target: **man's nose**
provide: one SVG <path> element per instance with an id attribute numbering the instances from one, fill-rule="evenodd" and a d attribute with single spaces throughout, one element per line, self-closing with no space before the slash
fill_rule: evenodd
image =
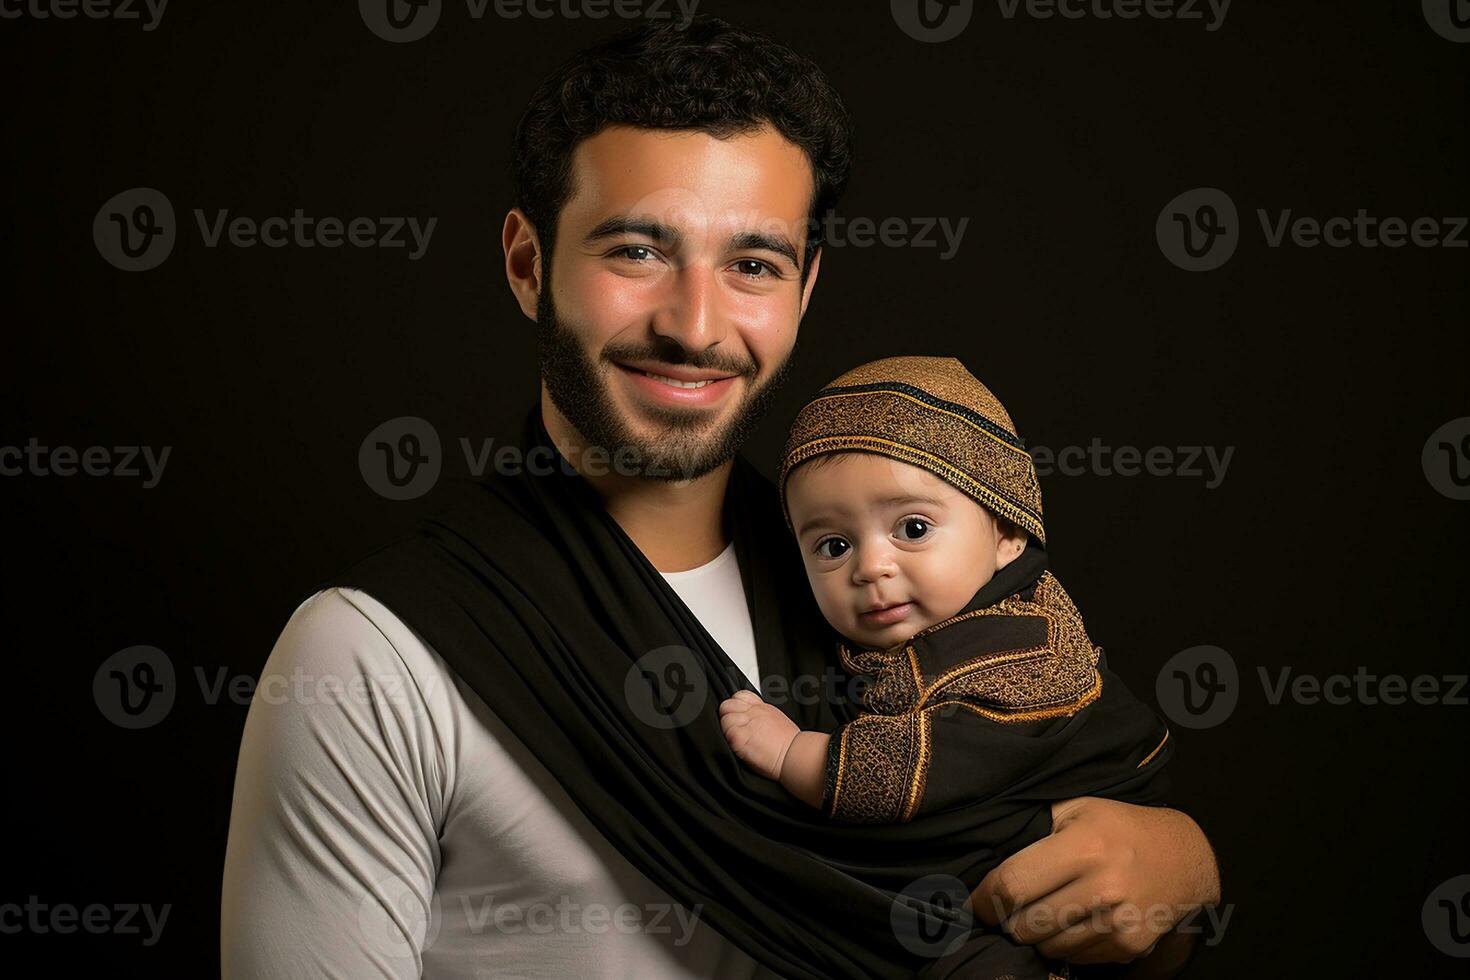
<path id="1" fill-rule="evenodd" d="M 678 343 L 685 350 L 696 353 L 715 346 L 725 339 L 726 327 L 720 304 L 716 272 L 703 263 L 691 262 L 682 266 L 672 278 L 669 291 L 654 318 L 653 333 Z"/>

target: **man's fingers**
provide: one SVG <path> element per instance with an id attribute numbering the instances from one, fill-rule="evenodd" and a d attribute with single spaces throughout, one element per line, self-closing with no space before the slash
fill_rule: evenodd
<path id="1" fill-rule="evenodd" d="M 1080 877 L 1085 870 L 1076 860 L 1075 849 L 1056 834 L 1042 839 L 1017 852 L 986 875 L 970 898 L 971 910 L 985 923 L 994 926 L 1025 906 L 1062 888 Z"/>
<path id="2" fill-rule="evenodd" d="M 1157 943 L 1151 935 L 1136 930 L 1122 931 L 1110 927 L 1100 928 L 1099 924 L 1089 921 L 1074 925 L 1036 946 L 1037 951 L 1048 958 L 1061 959 L 1076 965 L 1126 963 L 1148 955 Z"/>
<path id="3" fill-rule="evenodd" d="M 1046 958 L 1063 960 L 1075 964 L 1088 964 L 1118 962 L 1111 954 L 1111 946 L 1108 935 L 1096 931 L 1091 923 L 1080 923 L 1066 929 L 1036 946 L 1037 951 Z"/>
<path id="4" fill-rule="evenodd" d="M 1078 879 L 1047 895 L 1025 903 L 1006 918 L 1002 928 L 1017 942 L 1026 945 L 1033 945 L 1048 939 L 1085 920 L 1099 921 L 1099 916 L 1106 916 L 1109 908 L 1101 896 L 1087 893 L 1085 883 Z"/>

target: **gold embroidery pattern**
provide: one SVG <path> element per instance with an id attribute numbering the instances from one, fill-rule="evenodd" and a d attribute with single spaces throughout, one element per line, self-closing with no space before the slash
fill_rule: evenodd
<path id="1" fill-rule="evenodd" d="M 896 823 L 908 818 L 921 795 L 920 775 L 927 769 L 928 723 L 918 713 L 900 716 L 865 715 L 842 728 L 838 772 L 829 815 L 838 819 L 860 823 Z"/>
<path id="2" fill-rule="evenodd" d="M 873 679 L 861 700 L 865 713 L 842 730 L 830 815 L 855 822 L 904 822 L 912 818 L 922 803 L 932 751 L 932 720 L 935 713 L 961 709 L 1000 724 L 1018 724 L 1073 715 L 1102 696 L 1102 678 L 1096 668 L 1098 653 L 1071 598 L 1049 572 L 1044 572 L 1028 600 L 1014 595 L 987 608 L 963 613 L 929 627 L 905 643 L 886 650 L 855 650 L 840 644 L 839 657 L 846 670 Z M 914 640 L 959 622 L 981 616 L 1029 616 L 1046 620 L 1046 641 L 1039 646 L 990 652 L 965 660 L 932 677 L 924 676 Z"/>
<path id="3" fill-rule="evenodd" d="M 815 456 L 846 450 L 873 452 L 927 469 L 958 487 L 988 509 L 1011 520 L 1045 543 L 1040 490 L 1033 463 L 1000 401 L 953 357 L 894 357 L 870 362 L 843 374 L 816 395 L 799 412 L 788 439 L 778 480 L 785 514 L 785 482 L 790 469 Z"/>
<path id="4" fill-rule="evenodd" d="M 1169 738 L 1169 733 L 1166 729 L 1164 736 L 1155 748 L 1139 763 L 1137 768 L 1142 768 L 1154 759 L 1163 748 Z"/>

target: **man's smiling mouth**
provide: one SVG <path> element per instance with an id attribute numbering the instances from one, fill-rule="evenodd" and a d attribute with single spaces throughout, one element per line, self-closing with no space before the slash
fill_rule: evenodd
<path id="1" fill-rule="evenodd" d="M 645 397 L 665 404 L 695 407 L 708 407 L 720 402 L 732 386 L 733 381 L 740 376 L 717 371 L 648 362 L 636 363 L 613 361 L 614 365 L 633 382 L 634 389 Z"/>

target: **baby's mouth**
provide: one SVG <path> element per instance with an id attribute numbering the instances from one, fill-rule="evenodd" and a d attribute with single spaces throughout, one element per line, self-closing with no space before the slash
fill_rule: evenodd
<path id="1" fill-rule="evenodd" d="M 878 609 L 871 609 L 859 613 L 859 620 L 866 625 L 887 625 L 898 622 L 905 618 L 914 606 L 911 600 Z"/>

